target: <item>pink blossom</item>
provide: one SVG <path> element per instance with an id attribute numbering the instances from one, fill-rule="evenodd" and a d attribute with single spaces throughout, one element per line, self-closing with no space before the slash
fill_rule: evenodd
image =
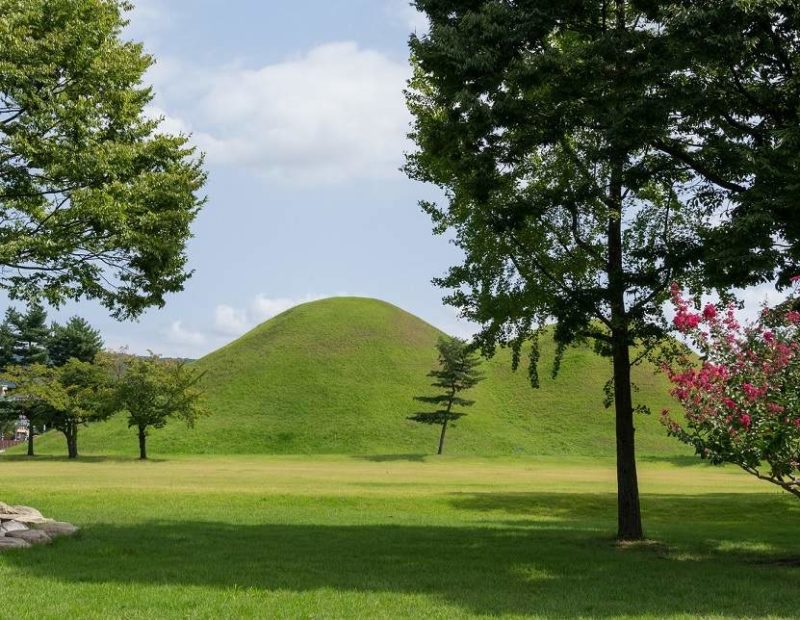
<path id="1" fill-rule="evenodd" d="M 695 314 L 683 311 L 679 311 L 673 320 L 674 324 L 680 331 L 685 332 L 696 328 L 701 323 L 701 317 L 699 314 Z"/>
<path id="2" fill-rule="evenodd" d="M 746 414 L 742 414 L 740 417 L 740 423 L 747 429 L 749 429 L 751 425 L 752 421 L 752 420 L 750 416 Z"/>
<path id="3" fill-rule="evenodd" d="M 717 309 L 713 304 L 709 303 L 704 307 L 703 312 L 703 318 L 706 320 L 712 320 L 716 318 L 717 314 Z"/>
<path id="4" fill-rule="evenodd" d="M 800 274 L 793 276 L 790 278 L 790 282 L 795 283 L 800 282 Z"/>
<path id="5" fill-rule="evenodd" d="M 766 393 L 766 388 L 759 388 L 750 383 L 746 382 L 742 384 L 742 388 L 748 400 L 753 401 L 757 399 Z"/>
<path id="6" fill-rule="evenodd" d="M 791 311 L 786 314 L 786 320 L 793 324 L 800 324 L 800 312 L 796 311 Z"/>
<path id="7" fill-rule="evenodd" d="M 776 403 L 771 402 L 766 405 L 768 410 L 772 413 L 776 414 L 781 413 L 785 411 L 785 407 Z"/>

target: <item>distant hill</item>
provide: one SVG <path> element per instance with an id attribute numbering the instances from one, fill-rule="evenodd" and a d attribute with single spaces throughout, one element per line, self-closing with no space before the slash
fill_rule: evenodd
<path id="1" fill-rule="evenodd" d="M 415 316 L 383 301 L 361 298 L 333 298 L 300 305 L 260 325 L 242 337 L 196 362 L 203 371 L 213 416 L 201 420 L 192 432 L 174 420 L 164 429 L 151 433 L 150 454 L 253 453 L 293 454 L 322 453 L 379 454 L 433 453 L 439 429 L 409 421 L 408 416 L 421 409 L 413 397 L 431 392 L 426 374 L 436 363 L 435 343 L 441 332 Z M 524 368 L 513 374 L 507 350 L 483 364 L 488 378 L 469 394 L 477 403 L 449 430 L 445 453 L 480 455 L 545 454 L 612 455 L 614 451 L 614 414 L 602 407 L 603 387 L 610 375 L 610 364 L 585 347 L 568 349 L 557 380 L 549 375 L 553 343 L 542 342 L 542 389 L 531 389 Z M 121 418 L 80 430 L 80 448 L 84 453 L 136 454 L 136 437 Z M 637 437 L 640 454 L 681 454 L 685 451 L 676 441 L 667 437 L 656 415 L 637 418 Z M 646 367 L 636 369 L 637 400 L 651 406 L 655 412 L 668 404 L 666 379 Z M 39 442 L 42 452 L 62 452 L 61 436 L 44 436 Z"/>

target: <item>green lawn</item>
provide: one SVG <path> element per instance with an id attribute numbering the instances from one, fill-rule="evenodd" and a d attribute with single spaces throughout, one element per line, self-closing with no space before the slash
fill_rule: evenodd
<path id="1" fill-rule="evenodd" d="M 647 533 L 656 543 L 624 549 L 613 545 L 615 506 L 612 462 L 586 459 L 490 459 L 413 457 L 185 457 L 146 463 L 123 459 L 87 458 L 77 461 L 0 456 L 0 500 L 37 506 L 48 515 L 82 525 L 82 534 L 47 547 L 0 554 L 1 617 L 27 618 L 440 617 L 797 617 L 800 568 L 780 561 L 800 557 L 800 504 L 731 469 L 712 469 L 683 459 L 643 461 L 641 480 Z"/>

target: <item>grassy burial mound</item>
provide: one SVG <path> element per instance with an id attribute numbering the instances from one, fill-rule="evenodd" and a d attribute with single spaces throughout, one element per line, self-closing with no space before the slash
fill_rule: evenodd
<path id="1" fill-rule="evenodd" d="M 310 453 L 387 454 L 431 453 L 436 449 L 439 427 L 416 424 L 407 418 L 421 409 L 413 397 L 432 393 L 426 374 L 436 363 L 435 343 L 441 332 L 415 316 L 380 300 L 357 298 L 334 298 L 300 305 L 260 325 L 242 337 L 196 362 L 203 371 L 212 416 L 201 420 L 192 432 L 174 420 L 165 429 L 154 431 L 149 441 L 153 458 L 163 454 Z M 559 376 L 553 380 L 549 374 L 553 348 L 545 339 L 542 348 L 542 388 L 531 389 L 524 369 L 512 373 L 508 352 L 501 350 L 495 358 L 482 364 L 488 378 L 467 395 L 477 402 L 449 431 L 446 453 L 476 455 L 549 454 L 610 455 L 614 452 L 613 414 L 602 407 L 603 387 L 610 375 L 609 363 L 586 348 L 572 348 L 566 353 Z M 136 437 L 121 418 L 81 430 L 80 447 L 84 453 L 136 453 Z M 642 454 L 682 454 L 684 449 L 666 435 L 655 415 L 638 419 L 638 443 Z M 636 369 L 637 397 L 657 411 L 668 404 L 666 380 L 644 367 Z M 61 451 L 61 437 L 43 437 L 39 444 L 46 454 Z"/>

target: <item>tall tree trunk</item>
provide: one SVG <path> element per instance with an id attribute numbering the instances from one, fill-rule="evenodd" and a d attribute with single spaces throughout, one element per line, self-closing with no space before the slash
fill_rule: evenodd
<path id="1" fill-rule="evenodd" d="M 138 429 L 139 449 L 140 453 L 140 460 L 147 460 L 146 439 L 146 427 L 142 426 L 139 426 Z"/>
<path id="2" fill-rule="evenodd" d="M 618 530 L 617 539 L 622 540 L 642 540 L 643 531 L 640 507 L 637 470 L 635 451 L 635 432 L 633 417 L 629 347 L 626 335 L 614 334 L 613 357 L 616 430 L 618 502 Z"/>
<path id="3" fill-rule="evenodd" d="M 32 421 L 29 419 L 28 433 L 27 444 L 27 456 L 31 457 L 35 456 L 34 445 L 34 429 Z"/>
<path id="4" fill-rule="evenodd" d="M 445 439 L 445 435 L 449 419 L 449 416 L 446 416 L 442 426 L 439 442 L 437 454 L 442 456 L 443 452 Z"/>
<path id="5" fill-rule="evenodd" d="M 439 455 L 443 454 L 444 445 L 446 432 L 449 420 L 450 412 L 451 412 L 456 391 L 455 388 L 451 388 L 447 408 L 445 412 L 441 430 L 437 454 Z"/>
<path id="6" fill-rule="evenodd" d="M 76 424 L 68 424 L 65 428 L 64 433 L 66 438 L 68 451 L 68 459 L 75 459 L 78 457 L 77 436 L 78 429 Z"/>
<path id="7" fill-rule="evenodd" d="M 611 319 L 614 393 L 616 432 L 618 506 L 618 528 L 617 539 L 622 540 L 641 540 L 643 536 L 635 452 L 630 359 L 630 345 L 625 300 L 626 285 L 624 271 L 622 229 L 623 205 L 622 180 L 623 163 L 613 163 L 609 195 L 610 203 L 616 207 L 609 213 L 608 234 L 608 278 Z"/>

